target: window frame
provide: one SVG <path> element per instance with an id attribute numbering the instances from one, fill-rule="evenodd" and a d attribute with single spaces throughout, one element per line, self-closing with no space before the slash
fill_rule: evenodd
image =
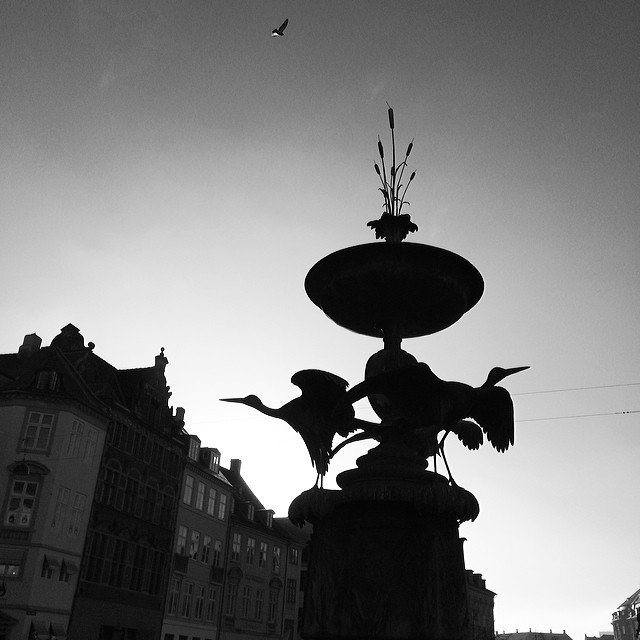
<path id="1" fill-rule="evenodd" d="M 17 451 L 38 454 L 49 455 L 51 450 L 58 419 L 58 412 L 54 411 L 42 411 L 27 409 L 25 413 L 25 417 L 20 439 L 18 445 Z M 41 438 L 40 429 L 42 428 L 48 429 L 46 446 L 35 446 Z M 37 428 L 33 437 L 33 446 L 28 446 L 27 444 L 29 437 L 28 432 L 31 427 Z M 42 417 L 51 417 L 51 423 L 45 423 L 32 419 L 32 415 L 38 415 Z"/>

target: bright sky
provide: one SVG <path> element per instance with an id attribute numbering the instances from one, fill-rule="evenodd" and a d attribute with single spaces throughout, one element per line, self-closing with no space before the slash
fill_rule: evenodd
<path id="1" fill-rule="evenodd" d="M 496 596 L 496 631 L 565 629 L 574 640 L 610 629 L 611 612 L 639 586 L 640 350 L 639 344 L 640 4 L 634 0 L 458 1 L 269 1 L 80 0 L 64 3 L 6 0 L 0 4 L 0 282 L 4 302 L 0 325 L 0 352 L 15 352 L 26 333 L 37 332 L 46 345 L 69 321 L 79 327 L 98 355 L 120 368 L 147 367 L 165 346 L 174 405 L 185 407 L 188 430 L 222 451 L 223 462 L 240 457 L 244 475 L 264 503 L 285 516 L 289 502 L 316 478 L 301 440 L 286 424 L 217 399 L 254 393 L 276 407 L 298 394 L 289 377 L 300 368 L 322 368 L 358 383 L 368 357 L 382 347 L 381 341 L 347 332 L 330 321 L 307 299 L 302 284 L 309 268 L 325 255 L 348 246 L 376 241 L 365 223 L 380 216 L 382 201 L 373 167 L 378 133 L 387 141 L 386 100 L 393 104 L 400 149 L 415 137 L 410 167 L 417 171 L 406 210 L 421 229 L 409 240 L 442 247 L 464 256 L 482 272 L 486 286 L 482 300 L 453 327 L 432 336 L 404 341 L 404 347 L 445 379 L 480 385 L 491 367 L 529 365 L 531 369 L 505 381 L 516 403 L 516 447 L 501 455 L 489 448 L 470 454 L 449 438 L 448 454 L 457 482 L 475 493 L 482 508 L 477 522 L 463 525 L 467 567 L 483 574 Z M 336 457 L 325 486 L 369 447 L 349 447 Z M 285 38 L 269 36 L 288 17 Z"/>

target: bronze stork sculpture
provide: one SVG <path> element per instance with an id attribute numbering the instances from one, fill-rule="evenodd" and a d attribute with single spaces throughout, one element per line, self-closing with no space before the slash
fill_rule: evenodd
<path id="1" fill-rule="evenodd" d="M 327 473 L 333 439 L 336 434 L 346 437 L 349 433 L 370 424 L 354 418 L 354 410 L 350 403 L 342 403 L 339 409 L 335 408 L 343 398 L 349 383 L 333 373 L 315 369 L 300 370 L 292 376 L 291 382 L 301 390 L 301 395 L 278 408 L 267 407 L 256 395 L 250 395 L 240 398 L 223 398 L 222 401 L 240 403 L 251 407 L 268 416 L 284 420 L 301 436 L 308 450 L 312 463 L 318 474 L 316 484 L 322 485 L 322 478 Z"/>
<path id="2" fill-rule="evenodd" d="M 478 449 L 483 440 L 483 433 L 498 452 L 505 452 L 514 442 L 514 428 L 513 405 L 510 395 L 505 388 L 494 386 L 508 376 L 529 368 L 525 366 L 506 369 L 497 366 L 490 371 L 486 380 L 480 387 L 473 387 L 464 383 L 440 380 L 426 363 L 419 364 L 378 374 L 356 385 L 344 394 L 336 407 L 336 411 L 344 411 L 344 403 L 353 403 L 369 395 L 383 394 L 391 404 L 389 422 L 407 435 L 406 442 L 426 457 L 440 452 L 452 483 L 453 479 L 444 452 L 444 441 L 450 432 L 454 432 L 468 449 Z M 341 444 L 334 452 L 351 441 L 373 437 L 377 439 L 375 431 L 368 430 Z M 439 443 L 436 436 L 441 431 L 445 432 Z M 379 430 L 379 434 L 384 438 L 384 430 Z"/>

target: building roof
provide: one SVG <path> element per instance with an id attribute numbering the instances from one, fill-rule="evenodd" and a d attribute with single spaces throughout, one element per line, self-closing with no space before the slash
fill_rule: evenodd
<path id="1" fill-rule="evenodd" d="M 167 405 L 170 394 L 164 373 L 167 362 L 162 349 L 153 366 L 144 368 L 119 370 L 92 352 L 95 346 L 91 341 L 86 346 L 80 329 L 69 323 L 52 341 L 49 347 L 40 347 L 41 339 L 34 334 L 28 335 L 17 353 L 0 354 L 0 395 L 35 393 L 48 396 L 52 400 L 56 398 L 66 398 L 82 402 L 96 410 L 103 411 L 109 406 L 116 406 L 125 411 L 145 419 L 148 408 L 141 403 L 146 395 L 143 390 L 161 400 L 162 422 L 169 422 L 182 429 L 184 422 L 176 419 L 167 421 L 172 412 Z M 54 389 L 38 383 L 38 373 L 50 370 L 58 375 Z"/>
<path id="2" fill-rule="evenodd" d="M 568 636 L 564 630 L 560 633 L 551 631 L 547 632 L 539 632 L 530 630 L 527 632 L 521 632 L 517 631 L 514 633 L 508 633 L 496 634 L 496 640 L 571 640 L 570 636 Z"/>
<path id="3" fill-rule="evenodd" d="M 619 605 L 618 610 L 631 608 L 640 605 L 640 588 L 635 591 L 632 595 L 627 598 Z"/>

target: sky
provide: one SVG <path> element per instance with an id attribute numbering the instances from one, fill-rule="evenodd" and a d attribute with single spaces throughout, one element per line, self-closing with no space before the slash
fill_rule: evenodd
<path id="1" fill-rule="evenodd" d="M 575 640 L 611 629 L 611 612 L 640 585 L 638 474 L 640 455 L 640 222 L 640 4 L 634 1 L 552 0 L 291 1 L 81 0 L 63 2 L 3 1 L 0 14 L 0 353 L 16 352 L 25 334 L 36 332 L 47 346 L 65 324 L 75 324 L 101 357 L 119 368 L 149 367 L 164 346 L 173 406 L 186 408 L 186 429 L 222 452 L 222 463 L 241 458 L 243 475 L 265 505 L 284 517 L 292 500 L 316 479 L 301 438 L 285 423 L 217 399 L 256 393 L 269 406 L 279 406 L 299 393 L 289 380 L 297 370 L 319 367 L 355 383 L 362 381 L 366 360 L 383 346 L 380 340 L 342 330 L 306 297 L 303 278 L 316 261 L 341 248 L 377 241 L 366 225 L 383 211 L 374 164 L 378 134 L 388 146 L 387 102 L 393 106 L 399 150 L 415 140 L 408 166 L 416 172 L 405 210 L 420 229 L 408 240 L 445 248 L 467 258 L 482 274 L 486 288 L 479 303 L 450 328 L 430 336 L 405 340 L 402 346 L 442 378 L 480 386 L 492 366 L 531 366 L 503 383 L 513 394 L 517 422 L 515 446 L 502 455 L 487 447 L 471 454 L 450 438 L 446 452 L 457 482 L 475 494 L 482 508 L 476 522 L 462 524 L 467 567 L 483 575 L 495 599 L 496 631 L 565 631 Z M 334 460 L 324 485 L 335 489 L 335 474 L 350 467 L 372 444 L 358 443 L 344 449 Z M 283 38 L 269 36 L 286 18 L 290 20 Z M 372 418 L 364 400 L 356 405 L 359 417 Z"/>

